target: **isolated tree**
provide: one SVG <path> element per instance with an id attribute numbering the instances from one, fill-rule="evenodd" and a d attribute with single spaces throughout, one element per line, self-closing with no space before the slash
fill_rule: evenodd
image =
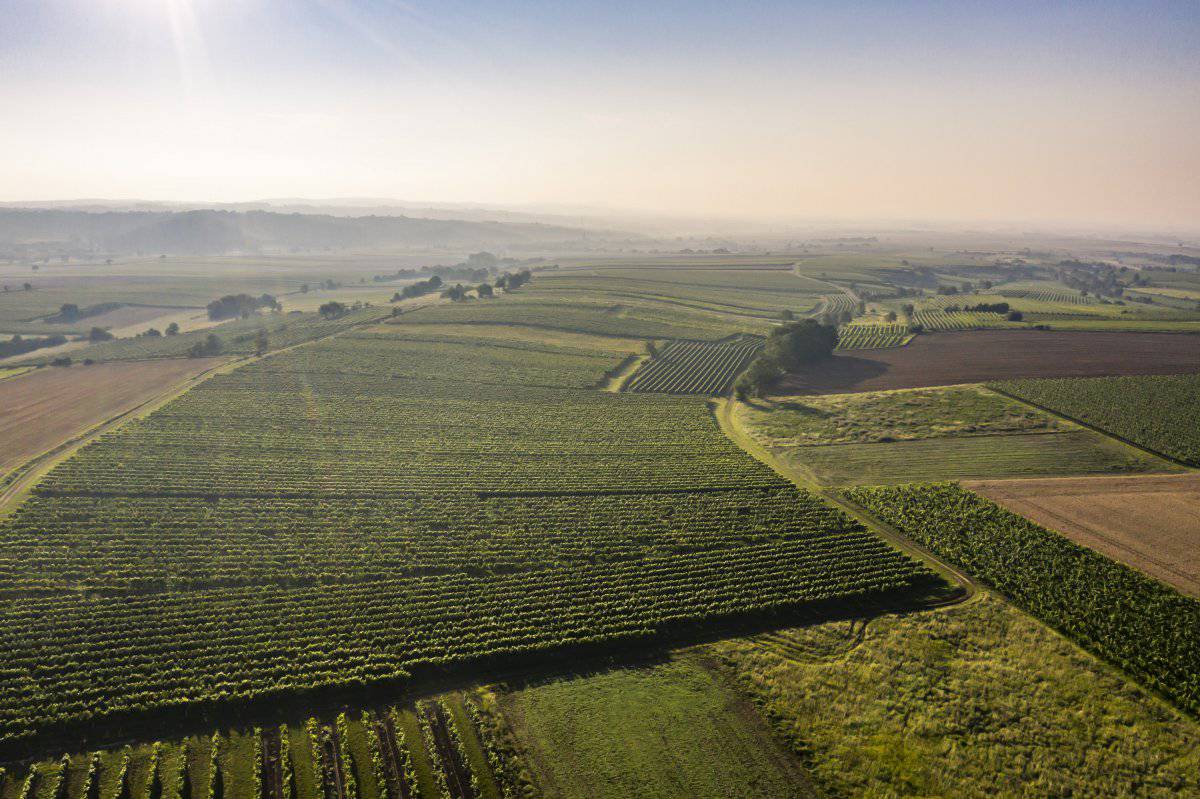
<path id="1" fill-rule="evenodd" d="M 494 291 L 492 286 L 486 283 L 481 283 L 476 289 L 477 293 L 480 298 L 490 298 L 494 296 Z"/>
<path id="2" fill-rule="evenodd" d="M 1013 310 L 1008 312 L 1006 316 L 1009 321 L 1023 321 L 1023 312 Z"/>
<path id="3" fill-rule="evenodd" d="M 64 321 L 75 321 L 79 316 L 80 310 L 77 304 L 69 303 L 65 303 L 60 308 L 59 317 Z"/>
<path id="4" fill-rule="evenodd" d="M 784 309 L 780 314 L 781 319 L 785 321 L 790 321 L 794 320 L 795 316 L 794 312 L 789 309 Z"/>
<path id="5" fill-rule="evenodd" d="M 309 284 L 305 283 L 307 284 L 303 284 L 300 288 L 301 294 L 305 294 L 309 292 Z"/>
<path id="6" fill-rule="evenodd" d="M 267 351 L 268 347 L 268 334 L 265 328 L 261 328 L 256 332 L 255 345 L 256 354 L 261 355 Z"/>
<path id="7" fill-rule="evenodd" d="M 113 334 L 99 327 L 93 326 L 89 332 L 88 336 L 88 340 L 93 343 L 111 340 L 114 338 Z"/>
<path id="8" fill-rule="evenodd" d="M 147 337 L 155 338 L 162 337 L 162 333 L 158 329 L 151 327 L 146 330 L 143 335 Z"/>
<path id="9" fill-rule="evenodd" d="M 331 301 L 323 304 L 319 307 L 318 311 L 321 316 L 327 320 L 332 320 L 340 317 L 345 314 L 347 310 L 345 305 L 336 301 Z"/>
<path id="10" fill-rule="evenodd" d="M 177 335 L 180 331 L 179 325 L 175 322 L 171 322 L 166 328 L 165 332 L 167 336 L 172 336 Z"/>
<path id="11" fill-rule="evenodd" d="M 23 285 L 24 290 L 27 291 L 31 291 L 33 288 L 32 284 L 26 281 Z"/>
<path id="12" fill-rule="evenodd" d="M 915 312 L 915 307 L 912 303 L 907 303 L 902 306 L 902 311 L 905 315 L 907 317 L 911 319 Z"/>
<path id="13" fill-rule="evenodd" d="M 891 323 L 896 322 L 898 317 L 895 311 L 889 311 L 885 314 L 885 321 Z"/>

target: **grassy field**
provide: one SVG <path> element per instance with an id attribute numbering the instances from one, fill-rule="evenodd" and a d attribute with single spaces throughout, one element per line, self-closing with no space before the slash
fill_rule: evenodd
<path id="1" fill-rule="evenodd" d="M 1080 796 L 1174 797 L 1200 794 L 1200 725 L 1003 601 L 989 596 L 953 609 L 874 619 L 862 633 L 841 622 L 719 643 L 712 647 L 774 720 L 775 727 L 805 758 L 816 785 L 831 796 L 1015 797 Z"/>
<path id="2" fill-rule="evenodd" d="M 821 482 L 831 485 L 867 485 L 900 483 L 929 480 L 1143 473 L 1181 471 L 1176 465 L 1090 431 L 1079 430 L 1062 433 L 941 438 L 884 443 L 817 446 L 789 449 L 782 455 L 787 461 L 809 471 Z"/>
<path id="3" fill-rule="evenodd" d="M 760 443 L 769 446 L 796 446 L 808 444 L 857 443 L 1012 433 L 1045 432 L 1078 428 L 1051 415 L 978 386 L 965 386 L 817 396 L 778 396 L 737 405 L 736 411 L 739 420 Z"/>
<path id="4" fill-rule="evenodd" d="M 565 678 L 517 690 L 503 697 L 502 706 L 527 754 L 547 799 L 654 799 L 748 797 L 793 797 L 806 795 L 804 774 L 794 758 L 780 749 L 749 705 L 691 657 L 642 668 L 619 668 L 586 676 Z"/>

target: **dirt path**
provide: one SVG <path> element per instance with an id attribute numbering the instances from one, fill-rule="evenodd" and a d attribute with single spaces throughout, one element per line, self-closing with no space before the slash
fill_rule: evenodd
<path id="1" fill-rule="evenodd" d="M 797 486 L 820 497 L 829 503 L 839 508 L 882 537 L 897 548 L 924 563 L 961 590 L 961 594 L 930 605 L 939 606 L 955 605 L 974 600 L 983 587 L 970 576 L 904 536 L 896 529 L 876 518 L 861 507 L 822 485 L 811 473 L 801 471 L 776 457 L 740 427 L 732 410 L 736 400 L 730 397 L 711 401 L 715 417 L 721 429 L 735 444 Z"/>
<path id="2" fill-rule="evenodd" d="M 394 727 L 390 718 L 383 718 L 376 714 L 372 723 L 380 742 L 381 752 L 389 794 L 388 799 L 412 799 L 412 789 L 408 784 L 400 764 L 402 760 Z"/>
<path id="3" fill-rule="evenodd" d="M 435 744 L 444 769 L 451 796 L 455 799 L 476 799 L 468 764 L 463 762 L 459 752 L 452 739 L 447 725 L 451 723 L 438 702 L 431 702 L 429 716 Z"/>
<path id="4" fill-rule="evenodd" d="M 283 776 L 283 765 L 281 761 L 281 745 L 277 729 L 268 729 L 263 732 L 262 743 L 262 769 L 261 780 L 263 788 L 263 799 L 283 799 L 284 795 Z"/>

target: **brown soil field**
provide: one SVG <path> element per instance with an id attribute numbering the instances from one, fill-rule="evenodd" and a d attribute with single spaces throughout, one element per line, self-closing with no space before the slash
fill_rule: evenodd
<path id="1" fill-rule="evenodd" d="M 1045 527 L 1058 532 L 1109 557 L 1132 566 L 1188 594 L 1200 597 L 1200 473 L 1164 476 L 1071 478 L 963 482 L 964 486 Z"/>
<path id="2" fill-rule="evenodd" d="M 1030 330 L 1000 330 L 992 331 L 943 332 L 918 336 L 907 346 L 883 350 L 838 352 L 828 364 L 821 364 L 811 372 L 787 376 L 777 393 L 824 393 L 870 391 L 983 382 L 1000 379 L 1194 373 L 1200 370 L 1200 335 L 1166 333 L 1034 331 Z"/>
<path id="3" fill-rule="evenodd" d="M 221 358 L 200 358 L 99 364 L 61 368 L 49 367 L 0 381 L 0 476 L 28 460 L 69 440 L 79 433 L 113 416 L 134 408 L 177 384 L 222 362 Z"/>

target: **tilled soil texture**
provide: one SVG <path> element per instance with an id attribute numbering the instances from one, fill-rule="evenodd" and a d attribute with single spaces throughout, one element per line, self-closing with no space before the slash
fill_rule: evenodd
<path id="1" fill-rule="evenodd" d="M 1049 529 L 1054 530 L 1113 559 L 1128 564 L 1186 593 L 1200 597 L 1200 473 L 1170 476 L 1072 478 L 963 482 L 964 486 Z"/>
<path id="2" fill-rule="evenodd" d="M 186 379 L 202 372 L 219 363 L 220 359 L 199 358 L 96 364 L 88 366 L 50 367 L 0 381 L 0 475 L 41 453 L 69 440 L 77 434 L 113 416 L 133 408 Z"/>
<path id="3" fill-rule="evenodd" d="M 837 352 L 832 359 L 801 373 L 787 376 L 776 393 L 838 393 L 913 388 L 1021 378 L 1175 374 L 1200 372 L 1200 335 L 1165 333 L 1057 332 L 1024 330 L 945 332 L 918 336 L 907 346 L 882 350 Z"/>

